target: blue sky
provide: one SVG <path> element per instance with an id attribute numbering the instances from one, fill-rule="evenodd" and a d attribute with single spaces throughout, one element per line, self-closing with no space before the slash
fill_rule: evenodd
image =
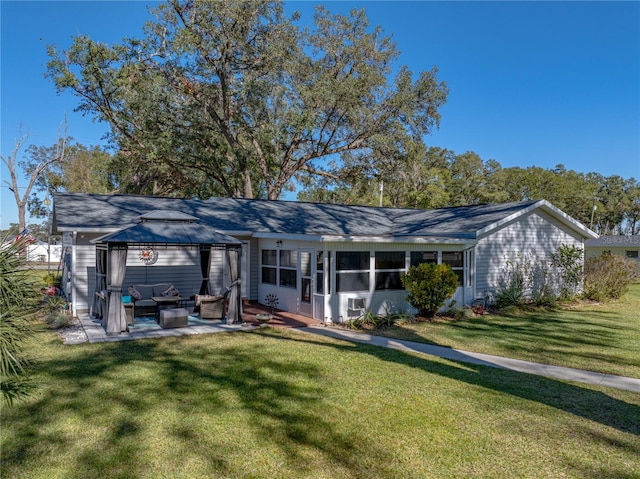
<path id="1" fill-rule="evenodd" d="M 447 104 L 441 109 L 441 129 L 425 139 L 428 145 L 444 147 L 459 153 L 474 151 L 486 160 L 495 159 L 504 167 L 538 166 L 550 169 L 561 163 L 568 169 L 640 179 L 640 2 L 418 2 L 377 1 L 373 2 L 325 2 L 331 12 L 345 12 L 352 8 L 365 8 L 372 25 L 380 25 L 396 42 L 402 53 L 398 61 L 417 73 L 438 66 L 439 76 L 451 88 Z M 56 140 L 58 127 L 66 113 L 69 135 L 84 145 L 101 145 L 106 126 L 74 112 L 78 100 L 70 94 L 57 95 L 52 84 L 43 78 L 47 59 L 45 47 L 52 43 L 62 49 L 70 47 L 73 35 L 88 34 L 92 39 L 109 43 L 119 42 L 122 37 L 140 37 L 142 24 L 149 18 L 145 1 L 76 1 L 0 1 L 1 24 L 0 109 L 1 130 L 0 151 L 3 156 L 11 154 L 20 130 L 29 134 L 28 144 L 51 146 Z M 0 189 L 1 212 L 0 228 L 18 221 L 15 201 L 4 185 Z M 287 11 L 299 10 L 308 22 L 316 2 L 286 2 Z M 6 168 L 2 165 L 2 185 L 8 178 Z"/>

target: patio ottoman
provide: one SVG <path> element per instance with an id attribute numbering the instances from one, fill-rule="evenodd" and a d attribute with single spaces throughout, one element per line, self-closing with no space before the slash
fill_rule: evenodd
<path id="1" fill-rule="evenodd" d="M 188 311 L 184 308 L 172 308 L 170 309 L 164 309 L 160 311 L 159 320 L 159 324 L 161 328 L 165 329 L 169 328 L 173 328 L 188 327 Z"/>

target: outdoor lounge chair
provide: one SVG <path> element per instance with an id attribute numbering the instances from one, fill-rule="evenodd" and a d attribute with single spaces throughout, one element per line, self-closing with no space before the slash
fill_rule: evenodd
<path id="1" fill-rule="evenodd" d="M 203 319 L 209 319 L 213 320 L 216 319 L 220 320 L 224 319 L 226 310 L 227 295 L 228 293 L 222 295 L 212 296 L 207 296 L 197 295 L 196 300 L 196 306 L 199 302 L 200 312 L 200 317 Z"/>

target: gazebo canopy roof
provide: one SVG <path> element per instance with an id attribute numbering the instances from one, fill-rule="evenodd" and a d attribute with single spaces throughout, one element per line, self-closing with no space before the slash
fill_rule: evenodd
<path id="1" fill-rule="evenodd" d="M 110 233 L 93 240 L 94 243 L 115 243 L 142 244 L 146 245 L 155 244 L 190 245 L 209 245 L 231 247 L 240 247 L 242 243 L 234 238 L 224 234 L 210 226 L 194 223 L 196 217 L 176 211 L 156 210 L 140 217 L 141 222 L 124 228 L 116 232 Z"/>

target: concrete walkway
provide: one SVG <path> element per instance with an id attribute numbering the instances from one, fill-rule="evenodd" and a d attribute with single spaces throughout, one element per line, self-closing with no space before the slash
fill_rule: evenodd
<path id="1" fill-rule="evenodd" d="M 536 375 L 615 388 L 640 393 L 640 379 L 587 371 L 564 367 L 548 365 L 497 356 L 471 352 L 415 342 L 375 336 L 359 332 L 316 326 L 296 328 L 301 331 L 353 342 L 373 345 L 403 351 L 421 353 L 455 361 L 499 368 Z"/>

